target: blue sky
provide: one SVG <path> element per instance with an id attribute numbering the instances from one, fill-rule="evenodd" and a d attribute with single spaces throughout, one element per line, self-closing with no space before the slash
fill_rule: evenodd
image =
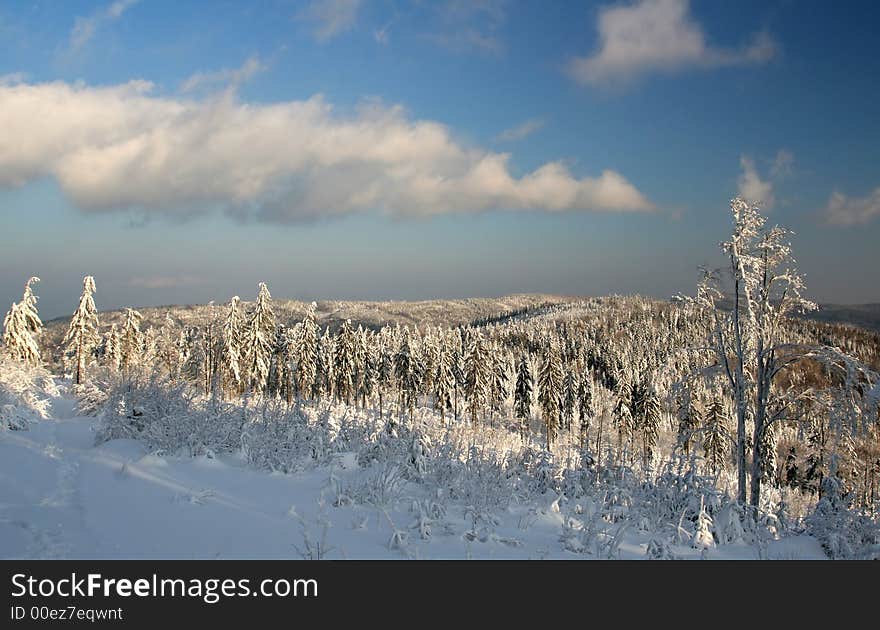
<path id="1" fill-rule="evenodd" d="M 258 281 L 266 281 L 277 298 L 411 299 L 544 292 L 589 295 L 636 292 L 659 297 L 693 290 L 700 264 L 721 265 L 717 245 L 728 233 L 727 201 L 738 194 L 764 201 L 771 219 L 795 231 L 795 253 L 813 299 L 838 302 L 880 301 L 880 115 L 880 56 L 872 29 L 879 15 L 873 3 L 702 1 L 577 2 L 324 0 L 247 2 L 143 1 L 9 2 L 0 4 L 0 217 L 5 238 L 0 253 L 0 300 L 17 300 L 27 276 L 40 275 L 41 312 L 49 318 L 72 311 L 85 273 L 96 276 L 98 308 L 251 298 Z"/>

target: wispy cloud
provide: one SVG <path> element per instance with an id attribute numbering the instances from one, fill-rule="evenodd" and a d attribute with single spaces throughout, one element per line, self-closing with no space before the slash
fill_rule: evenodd
<path id="1" fill-rule="evenodd" d="M 767 210 L 772 209 L 775 204 L 774 186 L 771 181 L 762 179 L 757 170 L 754 160 L 747 156 L 740 156 L 740 164 L 742 171 L 738 179 L 738 195 L 748 201 L 761 204 L 763 208 Z"/>
<path id="2" fill-rule="evenodd" d="M 480 53 L 494 55 L 500 55 L 505 51 L 505 46 L 499 32 L 506 19 L 507 7 L 507 0 L 448 0 L 435 6 L 434 21 L 436 25 L 435 30 L 427 34 L 428 40 L 452 52 L 459 53 Z"/>
<path id="3" fill-rule="evenodd" d="M 320 42 L 326 42 L 340 34 L 352 29 L 356 24 L 362 0 L 313 0 L 296 16 L 300 19 L 312 23 L 314 28 L 313 33 L 316 40 Z"/>
<path id="4" fill-rule="evenodd" d="M 790 176 L 793 172 L 794 166 L 794 156 L 791 151 L 784 149 L 779 149 L 771 167 L 771 176 L 779 178 Z"/>
<path id="5" fill-rule="evenodd" d="M 194 74 L 181 83 L 180 91 L 184 93 L 190 93 L 206 87 L 221 86 L 234 90 L 257 74 L 266 70 L 267 66 L 256 56 L 251 56 L 240 68 L 227 69 L 211 72 L 202 72 Z"/>
<path id="6" fill-rule="evenodd" d="M 842 226 L 850 226 L 866 224 L 880 216 L 880 187 L 873 190 L 868 196 L 859 198 L 850 197 L 838 191 L 833 192 L 824 210 L 824 215 L 827 222 L 833 225 Z"/>
<path id="7" fill-rule="evenodd" d="M 777 53 L 777 45 L 765 31 L 755 34 L 750 43 L 735 49 L 718 48 L 707 43 L 702 27 L 690 15 L 689 0 L 640 0 L 632 4 L 608 6 L 600 10 L 598 21 L 599 47 L 591 56 L 571 58 L 568 67 L 569 73 L 575 80 L 583 84 L 606 86 L 626 84 L 641 76 L 654 72 L 672 72 L 690 68 L 711 68 L 765 63 Z"/>
<path id="8" fill-rule="evenodd" d="M 70 46 L 72 50 L 77 51 L 83 48 L 94 36 L 102 26 L 117 20 L 128 10 L 140 2 L 140 0 L 117 0 L 107 7 L 100 10 L 87 17 L 77 16 L 70 34 Z"/>
<path id="9" fill-rule="evenodd" d="M 74 203 L 88 212 L 134 210 L 155 215 L 185 216 L 217 208 L 257 220 L 285 222 L 376 210 L 397 215 L 423 216 L 442 213 L 527 209 L 549 211 L 582 210 L 624 211 L 653 209 L 653 204 L 620 173 L 607 169 L 594 176 L 577 177 L 560 161 L 552 161 L 518 178 L 511 173 L 510 156 L 457 142 L 449 129 L 436 121 L 411 119 L 401 107 L 367 102 L 351 115 L 340 115 L 319 95 L 306 100 L 265 104 L 240 102 L 233 92 L 218 98 L 161 97 L 151 95 L 152 84 L 140 81 L 100 88 L 62 82 L 0 86 L 0 120 L 6 121 L 5 142 L 0 144 L 0 186 L 12 186 L 51 176 Z"/>
<path id="10" fill-rule="evenodd" d="M 497 141 L 510 142 L 523 139 L 541 129 L 546 122 L 542 119 L 530 119 L 518 125 L 503 131 L 495 137 Z"/>

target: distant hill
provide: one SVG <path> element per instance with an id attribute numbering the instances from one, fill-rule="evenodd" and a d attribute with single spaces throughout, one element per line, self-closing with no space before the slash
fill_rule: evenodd
<path id="1" fill-rule="evenodd" d="M 384 325 L 418 326 L 433 325 L 453 326 L 476 323 L 499 323 L 515 318 L 536 316 L 553 307 L 574 308 L 586 298 L 543 294 L 518 294 L 503 297 L 413 301 L 385 301 L 381 302 L 324 300 L 316 302 L 317 321 L 321 327 L 328 326 L 334 330 L 349 318 L 354 324 L 376 329 Z M 845 324 L 880 332 L 880 303 L 855 305 L 821 304 L 819 310 L 804 316 L 810 319 L 830 323 Z M 144 318 L 141 327 L 160 326 L 167 312 L 177 321 L 187 326 L 202 325 L 209 320 L 212 306 L 204 305 L 170 305 L 138 308 Z M 274 310 L 280 323 L 291 325 L 301 320 L 308 305 L 306 301 L 274 300 Z M 46 323 L 48 336 L 57 344 L 66 329 L 69 317 L 54 319 Z M 101 312 L 100 318 L 102 329 L 114 323 L 121 326 L 124 316 L 123 310 Z M 221 314 L 225 308 L 224 303 L 213 307 Z"/>
<path id="2" fill-rule="evenodd" d="M 856 305 L 820 304 L 819 310 L 806 315 L 807 318 L 825 322 L 847 324 L 880 332 L 880 303 L 869 303 Z"/>

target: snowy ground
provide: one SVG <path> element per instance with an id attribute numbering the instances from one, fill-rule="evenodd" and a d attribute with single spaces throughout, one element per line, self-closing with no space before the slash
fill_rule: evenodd
<path id="1" fill-rule="evenodd" d="M 508 558 L 590 559 L 596 555 L 567 551 L 560 540 L 563 517 L 551 496 L 543 505 L 517 505 L 495 516 L 498 523 L 476 527 L 464 508 L 450 504 L 445 514 L 420 518 L 413 501 L 423 500 L 418 487 L 408 487 L 388 509 L 359 506 L 333 507 L 332 483 L 345 485 L 366 472 L 344 453 L 335 465 L 289 475 L 251 470 L 241 458 L 168 458 L 147 454 L 139 441 L 117 440 L 94 447 L 95 418 L 75 418 L 73 401 L 63 395 L 52 400 L 51 418 L 34 422 L 27 431 L 0 431 L 0 558 L 199 558 L 299 558 L 307 552 L 306 536 L 316 548 L 326 527 L 326 558 L 419 558 L 423 559 Z M 825 557 L 817 541 L 802 535 L 770 543 L 765 556 L 771 559 L 817 559 Z M 757 549 L 741 544 L 720 546 L 706 552 L 709 558 L 757 558 Z M 647 539 L 628 532 L 619 548 L 619 558 L 644 558 Z M 683 545 L 673 550 L 680 558 L 700 558 L 700 552 Z"/>

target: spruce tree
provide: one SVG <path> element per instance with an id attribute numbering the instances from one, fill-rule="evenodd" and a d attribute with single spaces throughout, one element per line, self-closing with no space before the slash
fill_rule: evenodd
<path id="1" fill-rule="evenodd" d="M 30 277 L 26 283 L 22 300 L 18 304 L 14 303 L 4 319 L 4 330 L 3 341 L 10 355 L 16 359 L 35 366 L 40 365 L 41 361 L 40 352 L 38 341 L 43 326 L 38 314 L 36 305 L 38 298 L 33 294 L 32 285 L 40 281 L 38 277 Z"/>
<path id="2" fill-rule="evenodd" d="M 546 346 L 538 378 L 538 401 L 541 408 L 546 430 L 546 441 L 547 451 L 551 450 L 556 437 L 560 422 L 563 379 L 562 369 L 555 335 L 551 335 L 549 342 Z"/>
<path id="3" fill-rule="evenodd" d="M 276 338 L 275 317 L 273 312 L 271 296 L 265 283 L 260 282 L 257 298 L 246 328 L 243 342 L 244 346 L 244 378 L 246 387 L 254 392 L 263 392 L 266 387 L 274 342 Z"/>
<path id="4" fill-rule="evenodd" d="M 85 276 L 83 280 L 83 288 L 78 307 L 73 315 L 62 343 L 66 350 L 67 354 L 73 358 L 75 366 L 75 384 L 81 384 L 88 358 L 94 350 L 99 341 L 97 312 L 93 297 L 96 288 L 93 276 Z"/>
<path id="5" fill-rule="evenodd" d="M 218 364 L 220 375 L 221 388 L 224 394 L 239 393 L 242 381 L 241 364 L 242 320 L 240 309 L 240 299 L 237 295 L 230 300 L 220 333 L 220 339 L 218 357 Z"/>
<path id="6" fill-rule="evenodd" d="M 141 313 L 131 308 L 125 308 L 125 319 L 121 335 L 121 367 L 124 377 L 130 376 L 131 370 L 140 366 L 146 354 L 152 354 L 151 342 L 145 344 L 144 336 L 140 329 Z"/>
<path id="7" fill-rule="evenodd" d="M 470 341 L 464 359 L 464 394 L 473 427 L 477 425 L 477 420 L 484 408 L 488 397 L 489 379 L 489 367 L 486 346 L 481 332 L 475 331 L 470 334 Z"/>
<path id="8" fill-rule="evenodd" d="M 592 381 L 589 373 L 583 372 L 579 380 L 578 393 L 578 407 L 580 447 L 585 448 L 588 444 L 588 434 L 591 420 L 594 414 L 592 393 L 593 389 Z"/>
<path id="9" fill-rule="evenodd" d="M 436 358 L 436 366 L 435 375 L 433 380 L 434 390 L 434 403 L 435 409 L 439 409 L 441 418 L 441 423 L 445 423 L 445 412 L 451 408 L 453 392 L 455 388 L 455 377 L 449 349 L 444 344 L 439 346 Z"/>
<path id="10" fill-rule="evenodd" d="M 515 415 L 518 419 L 521 438 L 523 442 L 527 441 L 529 420 L 531 416 L 532 397 L 534 384 L 527 356 L 524 352 L 520 357 L 517 370 L 517 377 L 514 396 L 514 405 Z"/>
<path id="11" fill-rule="evenodd" d="M 346 319 L 338 332 L 335 345 L 334 369 L 335 387 L 337 400 L 350 404 L 351 398 L 354 393 L 355 377 L 356 343 L 350 319 Z"/>
<path id="12" fill-rule="evenodd" d="M 311 302 L 302 321 L 297 328 L 296 346 L 294 350 L 295 374 L 296 382 L 299 395 L 305 398 L 311 398 L 314 392 L 317 372 L 319 333 L 315 315 L 316 303 Z"/>
<path id="13" fill-rule="evenodd" d="M 706 409 L 703 424 L 703 449 L 706 463 L 711 474 L 716 475 L 721 472 L 726 454 L 729 450 L 731 443 L 731 435 L 727 425 L 727 421 L 721 400 L 718 396 L 714 396 Z"/>

